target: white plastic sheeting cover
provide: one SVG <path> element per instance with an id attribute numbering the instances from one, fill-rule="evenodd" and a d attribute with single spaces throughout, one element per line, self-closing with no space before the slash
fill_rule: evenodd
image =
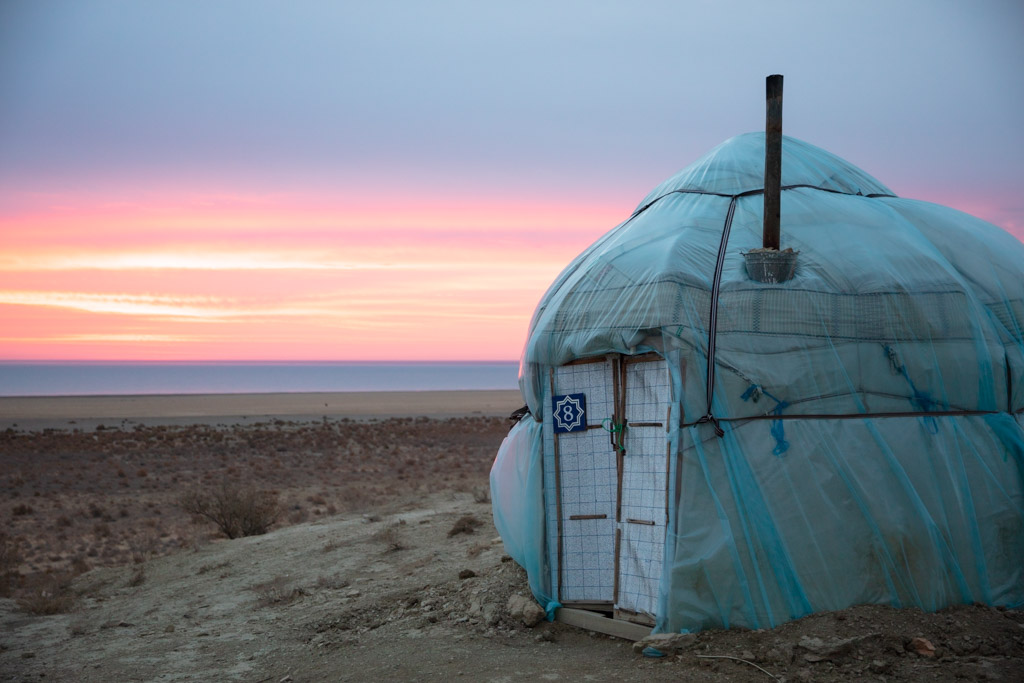
<path id="1" fill-rule="evenodd" d="M 670 508 L 658 609 L 658 630 L 771 626 L 809 613 L 868 602 L 935 610 L 953 602 L 1024 605 L 1024 245 L 997 227 L 949 208 L 894 196 L 885 186 L 836 156 L 792 138 L 783 138 L 782 247 L 799 251 L 796 275 L 782 284 L 761 284 L 746 277 L 742 253 L 761 246 L 764 134 L 755 132 L 730 139 L 652 191 L 631 216 L 572 261 L 546 293 L 533 316 L 521 366 L 520 386 L 531 411 L 503 447 L 494 468 L 495 516 L 510 552 L 527 570 L 538 598 L 552 601 L 545 545 L 543 488 L 540 420 L 550 398 L 544 379 L 552 366 L 605 353 L 659 352 L 668 362 L 676 424 L 670 434 Z M 716 344 L 708 347 L 712 303 L 717 307 Z M 712 290 L 720 249 L 724 253 L 716 302 Z M 504 470 L 529 473 L 510 484 Z M 722 245 L 728 215 L 732 231 Z"/>

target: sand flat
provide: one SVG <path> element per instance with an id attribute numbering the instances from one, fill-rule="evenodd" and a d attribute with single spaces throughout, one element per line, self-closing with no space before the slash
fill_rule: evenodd
<path id="1" fill-rule="evenodd" d="M 92 428 L 101 423 L 113 426 L 123 422 L 153 424 L 243 424 L 272 419 L 307 421 L 348 417 L 356 419 L 404 417 L 506 416 L 523 404 L 519 390 L 491 390 L 487 391 L 435 391 L 235 394 L 97 396 L 25 397 L 0 397 L 0 429 L 11 427 L 31 430 L 49 428 Z"/>

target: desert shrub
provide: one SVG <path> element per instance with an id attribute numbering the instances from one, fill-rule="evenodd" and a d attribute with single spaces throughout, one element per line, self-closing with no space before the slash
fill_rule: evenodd
<path id="1" fill-rule="evenodd" d="M 222 569 L 226 568 L 230 566 L 230 561 L 224 561 L 217 564 L 205 564 L 199 567 L 196 574 L 204 574 L 208 572 L 213 570 Z"/>
<path id="2" fill-rule="evenodd" d="M 71 562 L 71 572 L 75 575 L 80 575 L 88 572 L 91 568 L 86 560 L 81 555 L 76 555 Z"/>
<path id="3" fill-rule="evenodd" d="M 317 577 L 316 586 L 317 588 L 334 590 L 338 590 L 349 586 L 351 582 L 337 574 L 329 576 L 321 574 Z"/>
<path id="4" fill-rule="evenodd" d="M 0 597 L 10 597 L 11 593 L 11 583 L 16 573 L 20 558 L 17 549 L 16 543 L 8 536 L 6 532 L 0 531 Z"/>
<path id="5" fill-rule="evenodd" d="M 127 586 L 132 587 L 138 587 L 144 583 L 146 579 L 145 566 L 138 566 L 133 573 L 127 582 Z"/>
<path id="6" fill-rule="evenodd" d="M 264 607 L 275 605 L 288 605 L 308 593 L 303 588 L 292 585 L 288 578 L 283 576 L 278 576 L 271 580 L 251 587 L 257 597 L 257 606 Z"/>
<path id="7" fill-rule="evenodd" d="M 448 538 L 459 534 L 469 534 L 473 533 L 475 528 L 481 526 L 484 522 L 471 515 L 466 515 L 459 518 L 448 532 Z"/>
<path id="8" fill-rule="evenodd" d="M 404 520 L 397 523 L 389 524 L 374 534 L 374 540 L 383 545 L 386 552 L 395 552 L 406 548 L 399 532 L 400 526 L 404 524 Z"/>
<path id="9" fill-rule="evenodd" d="M 71 590 L 71 576 L 58 574 L 41 576 L 27 587 L 17 601 L 17 605 L 20 610 L 35 615 L 49 615 L 67 613 L 75 606 L 75 596 Z"/>
<path id="10" fill-rule="evenodd" d="M 203 492 L 188 492 L 179 501 L 179 506 L 188 513 L 202 517 L 214 523 L 229 539 L 264 534 L 279 518 L 281 510 L 276 498 L 273 494 L 230 484 L 224 484 L 219 487 Z"/>

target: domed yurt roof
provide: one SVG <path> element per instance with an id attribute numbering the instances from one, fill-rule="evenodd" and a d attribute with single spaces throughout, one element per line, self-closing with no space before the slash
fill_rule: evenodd
<path id="1" fill-rule="evenodd" d="M 895 196 L 886 186 L 845 160 L 799 139 L 782 138 L 781 248 L 799 252 L 794 277 L 783 283 L 761 283 L 747 276 L 743 253 L 762 247 L 765 133 L 750 133 L 731 138 L 658 186 L 642 200 L 633 214 L 576 258 L 552 284 L 535 311 L 524 353 L 521 386 L 534 414 L 539 414 L 542 368 L 605 353 L 637 353 L 650 349 L 678 362 L 684 383 L 683 406 L 688 417 L 713 412 L 725 418 L 742 418 L 776 408 L 749 399 L 764 389 L 785 402 L 788 414 L 850 414 L 918 410 L 1013 410 L 1024 405 L 1024 389 L 1008 382 L 1024 370 L 1024 245 L 997 227 L 950 208 Z M 717 409 L 707 405 L 707 358 L 715 365 Z M 720 285 L 714 291 L 716 268 L 720 269 Z"/>
<path id="2" fill-rule="evenodd" d="M 790 137 L 781 139 L 780 250 L 764 220 L 766 158 L 764 133 L 733 137 L 653 190 L 627 219 L 573 260 L 546 292 L 532 319 L 519 379 L 530 412 L 517 422 L 499 450 L 490 474 L 494 517 L 508 553 L 526 569 L 534 596 L 553 614 L 565 606 L 601 607 L 669 633 L 715 627 L 767 628 L 807 614 L 867 603 L 935 609 L 958 603 L 1019 606 L 1024 599 L 1020 566 L 1024 529 L 1024 245 L 993 225 L 940 205 L 900 198 L 865 172 L 823 150 Z M 795 258 L 795 269 L 773 278 L 747 263 Z"/>

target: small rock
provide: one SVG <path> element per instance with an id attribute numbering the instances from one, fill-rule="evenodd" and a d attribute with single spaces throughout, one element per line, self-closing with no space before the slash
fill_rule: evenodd
<path id="1" fill-rule="evenodd" d="M 803 648 L 812 651 L 819 651 L 825 648 L 824 642 L 821 638 L 805 636 L 803 636 L 798 640 L 798 645 Z"/>
<path id="2" fill-rule="evenodd" d="M 476 573 L 470 569 L 464 569 L 459 572 L 459 579 L 463 579 L 462 580 L 475 577 Z"/>
<path id="3" fill-rule="evenodd" d="M 928 657 L 935 657 L 935 647 L 930 641 L 922 637 L 916 637 L 911 640 L 906 649 L 921 656 Z"/>
<path id="4" fill-rule="evenodd" d="M 537 634 L 534 639 L 537 643 L 546 642 L 555 642 L 555 637 L 554 632 L 550 629 L 541 629 Z"/>
<path id="5" fill-rule="evenodd" d="M 768 661 L 780 664 L 790 664 L 794 659 L 793 645 L 789 644 L 782 644 L 769 650 L 767 654 Z"/>
<path id="6" fill-rule="evenodd" d="M 173 633 L 175 630 L 175 626 L 174 624 L 170 624 L 165 627 L 164 632 L 167 633 Z"/>
<path id="7" fill-rule="evenodd" d="M 892 667 L 891 663 L 881 660 L 876 659 L 871 661 L 869 668 L 873 673 L 880 674 L 888 673 Z"/>
<path id="8" fill-rule="evenodd" d="M 542 621 L 546 616 L 545 610 L 541 607 L 532 599 L 516 594 L 512 594 L 509 599 L 506 608 L 510 616 L 514 619 L 519 619 L 527 626 L 532 628 Z"/>
<path id="9" fill-rule="evenodd" d="M 641 654 L 646 648 L 650 647 L 659 651 L 667 655 L 677 654 L 689 649 L 693 644 L 696 638 L 696 634 L 661 633 L 649 635 L 633 644 L 633 649 L 634 653 Z"/>
<path id="10" fill-rule="evenodd" d="M 484 623 L 488 626 L 496 626 L 500 620 L 500 615 L 494 604 L 486 604 L 481 607 L 481 616 Z"/>

